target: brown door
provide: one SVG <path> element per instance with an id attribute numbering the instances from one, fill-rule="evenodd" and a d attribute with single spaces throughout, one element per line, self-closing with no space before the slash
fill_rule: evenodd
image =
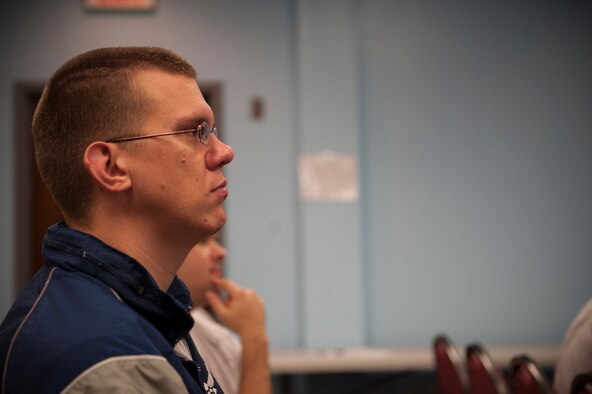
<path id="1" fill-rule="evenodd" d="M 42 92 L 43 83 L 17 83 L 15 86 L 16 132 L 15 138 L 16 144 L 15 148 L 16 204 L 16 291 L 20 291 L 24 285 L 39 269 L 43 264 L 40 251 L 43 237 L 47 228 L 52 224 L 62 220 L 60 211 L 38 173 L 35 162 L 31 134 L 31 124 L 33 113 Z"/>

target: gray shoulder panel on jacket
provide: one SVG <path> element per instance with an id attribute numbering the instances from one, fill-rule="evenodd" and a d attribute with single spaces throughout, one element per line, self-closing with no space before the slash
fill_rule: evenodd
<path id="1" fill-rule="evenodd" d="M 156 355 L 128 355 L 106 359 L 86 370 L 70 383 L 62 392 L 64 394 L 91 393 L 188 393 L 180 375 L 164 357 Z"/>

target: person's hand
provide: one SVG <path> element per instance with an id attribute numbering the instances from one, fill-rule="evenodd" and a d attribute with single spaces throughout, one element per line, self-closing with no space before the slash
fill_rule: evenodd
<path id="1" fill-rule="evenodd" d="M 222 298 L 213 290 L 209 290 L 206 294 L 206 299 L 214 313 L 218 318 L 220 322 L 239 335 L 242 346 L 242 370 L 240 376 L 240 394 L 271 394 L 272 392 L 269 362 L 269 349 L 265 326 L 265 310 L 263 301 L 253 289 L 243 289 L 230 280 L 219 278 L 212 278 L 214 285 L 217 289 L 226 293 L 226 297 Z"/>
<path id="2" fill-rule="evenodd" d="M 244 289 L 227 279 L 213 277 L 212 279 L 216 287 L 223 291 L 228 295 L 223 299 L 215 292 L 211 290 L 207 292 L 205 296 L 211 308 L 221 323 L 237 333 L 242 339 L 249 338 L 265 338 L 265 310 L 263 301 L 257 293 L 251 289 Z"/>

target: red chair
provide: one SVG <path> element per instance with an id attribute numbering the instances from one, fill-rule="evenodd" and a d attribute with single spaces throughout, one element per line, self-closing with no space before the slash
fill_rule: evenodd
<path id="1" fill-rule="evenodd" d="M 436 370 L 440 388 L 442 393 L 447 394 L 469 394 L 470 390 L 468 376 L 463 361 L 459 355 L 456 348 L 452 344 L 445 335 L 439 335 L 434 339 L 433 346 L 435 358 Z"/>
<path id="2" fill-rule="evenodd" d="M 495 367 L 491 359 L 484 349 L 480 344 L 472 344 L 467 347 L 467 365 L 471 389 L 473 393 L 480 394 L 509 394 L 509 389 L 503 373 Z"/>
<path id="3" fill-rule="evenodd" d="M 554 394 L 551 385 L 545 377 L 538 365 L 527 355 L 520 355 L 513 358 L 510 363 L 510 378 L 512 388 L 515 394 Z"/>
<path id="4" fill-rule="evenodd" d="M 592 394 L 592 370 L 591 372 L 581 373 L 575 376 L 573 380 L 572 379 L 572 384 L 570 390 L 570 394 Z"/>

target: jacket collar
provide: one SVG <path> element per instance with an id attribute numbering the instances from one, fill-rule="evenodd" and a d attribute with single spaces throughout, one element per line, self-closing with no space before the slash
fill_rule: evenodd
<path id="1" fill-rule="evenodd" d="M 86 273 L 104 283 L 115 291 L 123 301 L 152 323 L 173 346 L 185 332 L 189 332 L 194 322 L 188 312 L 191 304 L 191 300 L 188 289 L 176 275 L 167 292 L 161 291 L 149 273 L 138 261 L 106 244 L 92 235 L 72 229 L 62 222 L 49 228 L 44 238 L 42 253 L 48 265 L 60 267 L 70 271 L 78 271 Z"/>

